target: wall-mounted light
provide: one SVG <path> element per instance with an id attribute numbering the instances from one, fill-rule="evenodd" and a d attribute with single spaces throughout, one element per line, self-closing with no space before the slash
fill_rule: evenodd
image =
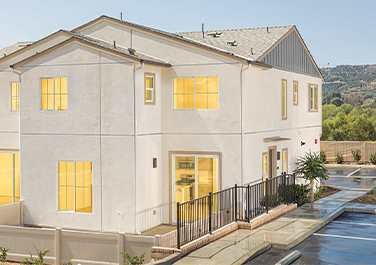
<path id="1" fill-rule="evenodd" d="M 301 146 L 305 145 L 306 143 L 302 141 L 301 142 Z"/>
<path id="2" fill-rule="evenodd" d="M 153 158 L 153 168 L 157 168 L 157 158 Z"/>

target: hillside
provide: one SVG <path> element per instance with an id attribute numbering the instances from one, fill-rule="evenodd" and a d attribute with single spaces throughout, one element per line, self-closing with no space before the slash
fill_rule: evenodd
<path id="1" fill-rule="evenodd" d="M 376 65 L 342 65 L 331 68 L 322 68 L 320 69 L 324 77 L 323 92 L 323 104 L 328 104 L 332 103 L 338 106 L 344 103 L 348 103 L 354 106 L 367 106 L 373 103 L 375 97 L 376 100 Z"/>

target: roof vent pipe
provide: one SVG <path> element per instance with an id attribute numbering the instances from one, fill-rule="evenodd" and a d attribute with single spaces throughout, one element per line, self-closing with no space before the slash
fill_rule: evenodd
<path id="1" fill-rule="evenodd" d="M 113 44 L 114 48 L 116 48 L 116 41 L 114 41 Z"/>
<path id="2" fill-rule="evenodd" d="M 254 55 L 252 46 L 251 49 L 251 54 Z"/>
<path id="3" fill-rule="evenodd" d="M 202 35 L 204 39 L 204 23 L 202 23 Z"/>
<path id="4" fill-rule="evenodd" d="M 134 55 L 136 51 L 136 50 L 132 48 L 128 48 L 128 52 L 132 55 Z"/>
<path id="5" fill-rule="evenodd" d="M 267 27 L 267 33 L 269 33 L 269 27 Z"/>
<path id="6" fill-rule="evenodd" d="M 122 11 L 120 14 L 120 20 L 123 21 L 122 16 Z"/>

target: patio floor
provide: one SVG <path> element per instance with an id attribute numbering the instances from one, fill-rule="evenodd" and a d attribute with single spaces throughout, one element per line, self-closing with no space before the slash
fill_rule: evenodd
<path id="1" fill-rule="evenodd" d="M 145 231 L 141 233 L 141 235 L 148 236 L 162 235 L 170 232 L 177 229 L 175 225 L 163 224 Z"/>

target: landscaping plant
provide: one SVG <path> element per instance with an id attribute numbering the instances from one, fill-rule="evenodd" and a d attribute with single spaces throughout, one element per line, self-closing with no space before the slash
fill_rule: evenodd
<path id="1" fill-rule="evenodd" d="M 307 183 L 306 185 L 302 184 L 295 184 L 295 196 L 296 202 L 298 207 L 305 204 L 306 203 L 310 202 L 309 201 L 308 195 L 310 191 L 309 185 Z"/>
<path id="2" fill-rule="evenodd" d="M 374 187 L 369 193 L 373 195 L 375 195 L 376 193 L 376 187 Z"/>
<path id="3" fill-rule="evenodd" d="M 322 149 L 320 152 L 320 157 L 324 164 L 327 162 L 326 159 L 326 154 Z"/>
<path id="4" fill-rule="evenodd" d="M 342 164 L 344 161 L 343 155 L 339 152 L 337 152 L 336 155 L 336 161 L 338 164 Z"/>
<path id="5" fill-rule="evenodd" d="M 3 247 L 0 247 L 1 254 L 0 255 L 0 260 L 2 263 L 2 265 L 4 265 L 7 257 L 7 252 L 10 250 Z"/>
<path id="6" fill-rule="evenodd" d="M 310 202 L 314 202 L 314 181 L 322 181 L 328 179 L 328 171 L 324 165 L 324 164 L 320 157 L 320 153 L 315 153 L 310 151 L 303 156 L 298 158 L 297 163 L 298 161 L 298 166 L 295 172 L 299 178 L 302 178 L 310 182 Z"/>
<path id="7" fill-rule="evenodd" d="M 372 153 L 369 158 L 371 163 L 374 164 L 376 164 L 376 153 Z"/>
<path id="8" fill-rule="evenodd" d="M 44 263 L 44 257 L 51 251 L 45 248 L 43 249 L 45 250 L 41 251 L 35 246 L 35 250 L 36 248 L 38 258 L 34 259 L 31 252 L 30 253 L 30 261 L 27 257 L 26 259 L 23 263 L 23 264 L 32 265 L 30 264 L 43 265 Z"/>
<path id="9" fill-rule="evenodd" d="M 351 150 L 353 157 L 354 162 L 358 163 L 361 159 L 362 155 L 361 157 L 361 150 L 359 149 L 354 149 L 356 150 Z"/>
<path id="10" fill-rule="evenodd" d="M 124 264 L 129 265 L 134 265 L 143 264 L 145 255 L 146 254 L 144 251 L 140 257 L 136 256 L 132 256 L 132 255 L 128 253 L 124 253 L 120 252 L 120 254 L 123 254 L 121 255 L 129 261 Z"/>

